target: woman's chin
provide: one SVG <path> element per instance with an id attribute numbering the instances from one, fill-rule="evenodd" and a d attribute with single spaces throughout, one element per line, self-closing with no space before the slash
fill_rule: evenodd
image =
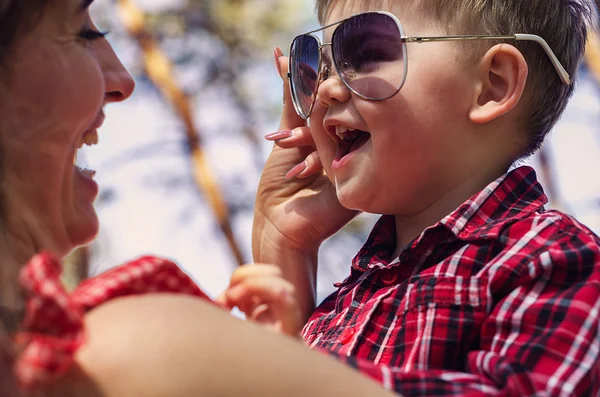
<path id="1" fill-rule="evenodd" d="M 73 182 L 71 196 L 71 202 L 67 204 L 63 208 L 63 215 L 64 223 L 69 241 L 71 245 L 68 249 L 67 253 L 76 247 L 90 243 L 97 236 L 99 229 L 99 221 L 94 204 L 94 202 L 98 194 L 98 186 L 91 175 L 75 166 L 73 174 Z"/>
<path id="2" fill-rule="evenodd" d="M 72 221 L 67 224 L 67 232 L 70 242 L 71 247 L 65 247 L 66 254 L 78 246 L 80 246 L 88 244 L 94 240 L 99 231 L 99 220 L 93 204 L 91 204 L 85 208 L 78 208 L 75 212 L 77 215 Z"/>

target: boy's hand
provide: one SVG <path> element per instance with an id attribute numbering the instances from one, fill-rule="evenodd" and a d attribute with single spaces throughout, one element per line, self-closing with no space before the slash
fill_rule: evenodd
<path id="1" fill-rule="evenodd" d="M 321 243 L 336 232 L 355 216 L 358 212 L 349 210 L 341 206 L 336 195 L 335 188 L 324 173 L 310 130 L 305 121 L 296 114 L 290 96 L 288 73 L 288 58 L 283 56 L 280 49 L 276 49 L 275 54 L 278 69 L 283 80 L 284 103 L 280 127 L 277 133 L 267 135 L 266 139 L 276 142 L 265 165 L 259 185 L 255 206 L 255 214 L 253 230 L 253 251 L 255 261 L 263 261 L 262 251 L 266 242 L 268 247 L 283 247 L 305 252 L 317 252 Z"/>
<path id="2" fill-rule="evenodd" d="M 273 330 L 298 338 L 303 324 L 294 286 L 283 278 L 279 267 L 272 265 L 253 264 L 240 267 L 235 270 L 231 278 L 229 287 L 215 301 L 230 310 L 236 307 L 245 314 L 247 318 L 264 325 Z"/>

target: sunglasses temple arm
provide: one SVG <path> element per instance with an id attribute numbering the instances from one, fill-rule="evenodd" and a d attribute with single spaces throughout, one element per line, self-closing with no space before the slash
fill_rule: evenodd
<path id="1" fill-rule="evenodd" d="M 526 34 L 515 34 L 516 40 L 521 41 L 532 41 L 536 42 L 541 45 L 544 50 L 550 59 L 554 67 L 559 75 L 561 79 L 565 84 L 570 85 L 571 83 L 571 78 L 569 74 L 565 69 L 556 56 L 546 41 L 541 37 L 536 35 Z"/>

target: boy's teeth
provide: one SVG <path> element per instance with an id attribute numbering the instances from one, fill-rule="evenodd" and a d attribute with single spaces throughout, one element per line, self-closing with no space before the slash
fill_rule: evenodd
<path id="1" fill-rule="evenodd" d="M 358 134 L 355 129 L 353 129 L 343 126 L 339 126 L 339 124 L 336 128 L 336 134 L 341 140 L 354 139 Z"/>

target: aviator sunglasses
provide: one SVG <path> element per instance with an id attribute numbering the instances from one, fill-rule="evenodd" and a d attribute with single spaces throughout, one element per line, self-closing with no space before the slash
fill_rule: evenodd
<path id="1" fill-rule="evenodd" d="M 530 34 L 494 35 L 473 35 L 422 37 L 407 37 L 398 18 L 389 12 L 379 11 L 358 14 L 298 36 L 291 43 L 289 63 L 289 74 L 291 94 L 295 109 L 299 116 L 306 120 L 310 116 L 315 102 L 319 85 L 330 76 L 333 68 L 339 77 L 351 92 L 363 99 L 377 101 L 384 100 L 392 97 L 400 91 L 406 79 L 408 69 L 406 44 L 442 41 L 477 40 L 504 40 L 533 41 L 541 45 L 548 56 L 563 83 L 570 85 L 571 78 L 545 40 L 539 36 Z M 330 43 L 322 43 L 315 34 L 336 25 Z M 322 52 L 325 47 L 330 47 L 330 53 Z"/>

